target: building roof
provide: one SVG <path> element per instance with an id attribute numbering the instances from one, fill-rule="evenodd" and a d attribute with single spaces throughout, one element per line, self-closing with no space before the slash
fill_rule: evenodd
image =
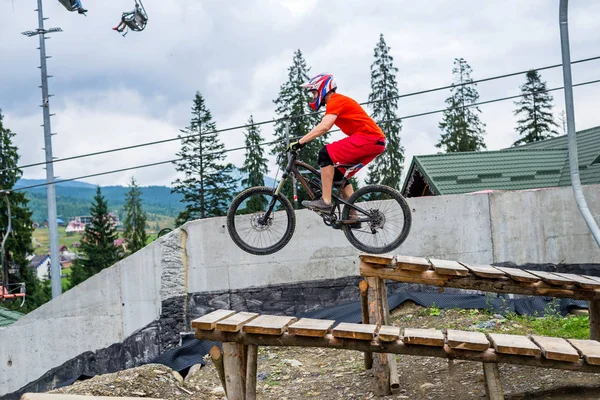
<path id="1" fill-rule="evenodd" d="M 2 307 L 0 307 L 0 328 L 2 328 L 10 325 L 25 315 L 25 314 L 18 312 L 9 310 Z"/>
<path id="2" fill-rule="evenodd" d="M 37 267 L 43 263 L 44 262 L 51 256 L 47 255 L 36 255 L 30 260 L 30 264 L 29 265 L 33 267 Z"/>
<path id="3" fill-rule="evenodd" d="M 567 136 L 562 136 L 517 147 L 496 151 L 450 153 L 420 156 L 414 156 L 401 192 L 408 197 L 426 193 L 437 195 L 469 193 L 484 190 L 519 190 L 570 185 L 570 177 Z M 580 173 L 582 184 L 600 184 L 600 126 L 582 131 L 577 133 Z"/>

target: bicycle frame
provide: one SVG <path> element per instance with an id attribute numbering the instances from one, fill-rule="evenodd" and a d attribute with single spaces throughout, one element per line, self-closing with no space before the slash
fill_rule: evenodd
<path id="1" fill-rule="evenodd" d="M 371 219 L 368 211 L 347 202 L 340 196 L 343 188 L 349 180 L 345 175 L 337 190 L 337 194 L 332 193 L 332 198 L 334 201 L 332 215 L 337 207 L 339 215 L 339 222 L 342 224 L 350 224 L 358 221 L 363 222 L 369 222 Z M 293 174 L 308 194 L 312 201 L 316 196 L 305 178 L 297 167 L 304 168 L 320 180 L 321 176 L 319 172 L 309 164 L 297 159 L 297 152 L 291 151 L 288 163 L 275 192 L 276 196 L 280 194 L 286 181 L 290 174 Z M 341 204 L 347 205 L 358 212 L 368 217 L 348 220 L 341 220 Z M 274 208 L 276 197 L 273 197 L 263 217 L 263 224 L 268 219 Z"/>

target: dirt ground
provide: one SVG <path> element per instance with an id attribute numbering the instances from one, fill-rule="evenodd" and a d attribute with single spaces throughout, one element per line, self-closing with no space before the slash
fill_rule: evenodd
<path id="1" fill-rule="evenodd" d="M 373 393 L 374 380 L 371 371 L 365 371 L 362 353 L 329 349 L 303 348 L 268 348 L 259 348 L 257 398 L 273 400 L 296 399 L 368 399 L 376 397 Z M 175 400 L 188 399 L 220 400 L 225 398 L 217 373 L 210 360 L 206 366 L 190 374 L 184 379 L 177 373 L 164 366 L 154 364 L 112 374 L 100 376 L 52 392 L 56 393 L 87 394 L 110 396 L 150 397 Z M 448 360 L 426 357 L 398 356 L 398 367 L 401 389 L 386 398 L 393 399 L 485 399 L 482 368 L 480 363 L 464 361 L 454 361 L 454 373 L 449 375 Z M 600 399 L 600 375 L 501 364 L 500 369 L 506 399 L 581 399 Z M 431 328 L 453 328 L 468 329 L 476 324 L 493 319 L 488 315 L 473 311 L 441 310 L 440 315 L 432 315 L 421 307 L 407 303 L 393 312 L 393 323 L 408 327 Z"/>

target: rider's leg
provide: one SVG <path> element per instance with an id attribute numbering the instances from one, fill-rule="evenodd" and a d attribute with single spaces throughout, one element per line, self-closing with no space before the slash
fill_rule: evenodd
<path id="1" fill-rule="evenodd" d="M 333 180 L 335 169 L 333 165 L 329 165 L 321 168 L 322 193 L 322 198 L 326 204 L 331 204 L 332 194 Z"/>

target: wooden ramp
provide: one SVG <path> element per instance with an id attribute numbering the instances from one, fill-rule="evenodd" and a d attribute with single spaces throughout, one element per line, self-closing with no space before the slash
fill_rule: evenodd
<path id="1" fill-rule="evenodd" d="M 397 255 L 371 255 L 361 254 L 360 274 L 365 277 L 371 277 L 396 281 L 483 291 L 540 296 L 564 297 L 579 300 L 600 300 L 600 278 L 574 274 L 545 272 L 487 265 L 475 265 L 455 261 Z"/>
<path id="2" fill-rule="evenodd" d="M 289 346 L 333 348 L 383 353 L 429 356 L 493 363 L 505 363 L 590 372 L 600 372 L 600 342 L 589 340 L 567 340 L 560 338 L 498 334 L 452 330 L 442 330 L 407 328 L 402 329 L 396 326 L 341 323 L 335 325 L 335 321 L 303 318 L 299 320 L 293 317 L 264 315 L 242 312 L 238 313 L 228 310 L 217 310 L 192 322 L 196 339 L 240 343 L 247 345 L 266 346 Z"/>

